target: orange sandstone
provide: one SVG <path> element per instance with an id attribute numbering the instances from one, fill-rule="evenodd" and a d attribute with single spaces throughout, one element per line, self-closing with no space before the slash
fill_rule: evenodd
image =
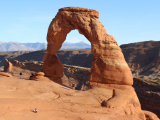
<path id="1" fill-rule="evenodd" d="M 3 77 L 12 77 L 12 75 L 8 73 L 4 72 L 0 72 L 0 76 Z"/>
<path id="2" fill-rule="evenodd" d="M 98 97 L 98 102 L 109 110 L 121 110 L 125 112 L 124 116 L 122 117 L 119 116 L 118 119 L 128 120 L 133 118 L 130 116 L 134 114 L 135 120 L 148 120 L 154 118 L 157 120 L 159 119 L 152 113 L 148 112 L 144 112 L 141 110 L 141 106 L 137 96 L 134 89 L 131 85 L 133 85 L 133 77 L 130 69 L 127 64 L 125 60 L 122 52 L 115 39 L 110 35 L 106 31 L 102 23 L 98 19 L 99 15 L 98 11 L 85 8 L 73 7 L 69 7 L 60 9 L 56 16 L 52 21 L 48 29 L 47 40 L 48 43 L 47 48 L 47 52 L 44 58 L 43 71 L 46 77 L 54 78 L 53 81 L 59 80 L 63 75 L 63 66 L 58 57 L 56 53 L 61 47 L 66 38 L 67 34 L 72 30 L 77 29 L 79 33 L 84 35 L 91 43 L 91 49 L 93 56 L 90 77 L 89 79 L 90 83 L 90 92 L 101 96 Z M 99 87 L 104 89 L 99 93 L 101 94 L 97 93 Z M 103 94 L 110 96 L 109 99 L 105 98 Z M 112 120 L 118 118 L 111 117 Z M 86 102 L 89 99 L 85 99 Z"/>
<path id="3" fill-rule="evenodd" d="M 4 72 L 11 72 L 12 69 L 12 65 L 13 66 L 11 62 L 10 62 L 6 59 L 5 59 Z"/>
<path id="4" fill-rule="evenodd" d="M 63 76 L 63 66 L 59 59 L 58 58 L 56 53 L 61 47 L 66 38 L 67 34 L 72 30 L 76 29 L 80 32 L 79 33 L 84 35 L 91 43 L 91 50 L 94 56 L 93 57 L 90 78 L 90 82 L 107 83 L 111 84 L 132 85 L 133 83 L 133 79 L 131 71 L 128 66 L 121 51 L 121 49 L 118 45 L 115 39 L 111 35 L 107 34 L 107 33 L 102 23 L 98 20 L 99 14 L 99 12 L 95 10 L 85 8 L 73 7 L 68 7 L 60 9 L 56 16 L 52 21 L 48 29 L 47 39 L 48 43 L 47 48 L 48 53 L 45 54 L 44 61 L 43 70 L 46 76 L 53 77 L 59 77 L 59 78 Z"/>

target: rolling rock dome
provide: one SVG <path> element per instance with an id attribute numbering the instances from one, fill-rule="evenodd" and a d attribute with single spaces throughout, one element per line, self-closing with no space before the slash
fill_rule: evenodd
<path id="1" fill-rule="evenodd" d="M 122 52 L 115 39 L 110 35 L 106 31 L 102 23 L 98 20 L 99 16 L 99 12 L 95 10 L 85 8 L 75 7 L 67 7 L 65 8 L 61 8 L 55 17 L 50 24 L 48 29 L 47 40 L 48 44 L 47 48 L 47 52 L 44 57 L 43 71 L 46 77 L 52 78 L 54 82 L 62 83 L 61 78 L 63 75 L 63 66 L 58 58 L 57 53 L 61 47 L 66 38 L 67 34 L 72 30 L 77 29 L 81 35 L 82 34 L 90 41 L 91 45 L 91 49 L 93 56 L 90 77 L 89 79 L 90 83 L 90 88 L 104 88 L 110 91 L 109 94 L 111 94 L 111 98 L 106 99 L 102 99 L 101 106 L 107 107 L 109 111 L 110 110 L 115 111 L 115 115 L 117 111 L 123 111 L 121 116 L 123 116 L 123 120 L 159 120 L 156 115 L 150 112 L 141 110 L 141 106 L 139 102 L 138 98 L 133 87 L 132 88 L 133 83 L 133 79 L 131 71 L 127 64 L 125 60 Z M 113 117 L 116 119 L 121 117 Z"/>

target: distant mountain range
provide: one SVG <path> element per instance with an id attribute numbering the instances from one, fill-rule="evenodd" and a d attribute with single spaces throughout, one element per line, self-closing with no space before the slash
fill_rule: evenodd
<path id="1" fill-rule="evenodd" d="M 12 42 L 0 42 L 0 51 L 31 51 L 40 50 L 44 48 L 46 48 L 46 44 L 44 43 L 37 43 L 39 42 L 35 43 L 24 43 L 14 42 L 10 41 Z"/>
<path id="2" fill-rule="evenodd" d="M 40 42 L 34 43 L 22 43 L 16 42 L 10 41 L 12 42 L 0 42 L 0 51 L 33 51 L 45 49 L 47 48 L 47 44 L 45 43 L 38 43 Z M 73 43 L 65 42 L 62 45 L 62 46 L 60 50 L 87 50 L 91 49 L 91 46 L 88 44 L 84 42 Z"/>
<path id="3" fill-rule="evenodd" d="M 91 49 L 91 45 L 88 44 L 82 41 L 81 42 L 75 43 L 64 42 L 62 45 L 61 49 L 59 50 L 90 50 Z"/>

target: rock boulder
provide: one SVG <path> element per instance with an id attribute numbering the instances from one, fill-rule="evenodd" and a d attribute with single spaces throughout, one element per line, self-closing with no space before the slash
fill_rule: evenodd
<path id="1" fill-rule="evenodd" d="M 12 69 L 12 63 L 10 62 L 6 59 L 5 59 L 4 72 L 10 72 Z"/>
<path id="2" fill-rule="evenodd" d="M 0 72 L 0 76 L 5 77 L 12 77 L 12 75 L 8 73 L 2 72 Z"/>

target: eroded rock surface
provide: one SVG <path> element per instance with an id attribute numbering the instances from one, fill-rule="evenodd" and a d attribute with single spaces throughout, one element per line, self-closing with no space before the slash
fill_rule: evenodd
<path id="1" fill-rule="evenodd" d="M 149 80 L 145 79 L 147 80 L 140 78 L 134 78 L 134 82 L 133 87 L 134 87 L 140 101 L 142 109 L 145 110 L 151 111 L 151 112 L 155 113 L 159 118 L 160 116 L 160 83 L 155 81 L 156 80 Z"/>
<path id="2" fill-rule="evenodd" d="M 4 72 L 10 72 L 12 69 L 12 63 L 10 62 L 6 59 L 5 59 Z"/>
<path id="3" fill-rule="evenodd" d="M 54 119 L 63 120 L 159 120 L 156 115 L 150 112 L 141 110 L 140 105 L 134 90 L 131 86 L 125 85 L 122 88 L 122 85 L 115 86 L 113 85 L 109 86 L 109 84 L 107 88 L 100 88 L 96 87 L 85 91 L 79 91 L 68 88 L 58 84 L 54 82 L 35 81 L 25 80 L 20 80 L 14 77 L 10 78 L 6 77 L 1 77 L 0 82 L 0 108 L 4 108 L 0 110 L 0 119 L 12 120 L 13 119 L 19 120 L 23 119 L 26 120 L 30 119 L 39 120 L 45 119 L 46 120 Z M 106 105 L 110 107 L 102 107 L 105 103 L 104 99 L 110 101 Z M 117 99 L 112 99 L 113 95 L 114 96 L 119 98 L 119 95 L 121 95 L 120 99 L 117 102 Z M 36 115 L 32 112 L 36 107 L 38 111 Z M 113 101 L 116 105 L 116 107 L 112 106 Z M 124 99 L 125 96 L 129 100 Z M 125 90 L 128 89 L 128 91 Z"/>
<path id="4" fill-rule="evenodd" d="M 123 111 L 126 113 L 122 120 L 128 120 L 132 118 L 125 115 L 129 115 L 135 114 L 133 108 L 137 112 L 135 116 L 138 115 L 137 120 L 140 119 L 146 120 L 146 114 L 141 110 L 141 106 L 138 99 L 133 87 L 130 85 L 133 85 L 133 77 L 130 69 L 124 58 L 123 54 L 115 39 L 110 35 L 106 31 L 104 27 L 101 22 L 97 19 L 99 15 L 98 11 L 84 8 L 74 7 L 68 7 L 60 9 L 56 16 L 52 21 L 48 29 L 47 40 L 48 43 L 47 48 L 47 52 L 44 58 L 43 71 L 47 77 L 59 78 L 63 77 L 63 66 L 58 58 L 57 53 L 60 48 L 61 48 L 62 44 L 65 40 L 67 35 L 71 30 L 78 29 L 79 33 L 84 35 L 91 43 L 91 51 L 93 55 L 91 70 L 89 81 L 90 81 L 90 88 L 95 89 L 100 88 L 104 88 L 111 91 L 112 96 L 108 99 L 102 97 L 101 101 L 99 101 L 101 105 L 110 109 L 124 109 Z"/>
<path id="5" fill-rule="evenodd" d="M 12 77 L 12 75 L 8 73 L 4 72 L 0 72 L 0 76 L 3 77 Z"/>
<path id="6" fill-rule="evenodd" d="M 139 99 L 141 105 L 141 109 L 150 111 L 154 113 L 159 117 L 160 117 L 160 92 L 159 94 L 160 89 L 160 85 L 154 80 L 147 80 L 138 78 L 134 78 L 134 82 L 133 87 L 134 87 Z M 70 88 L 72 88 L 76 90 L 88 90 L 89 88 L 88 84 L 89 82 L 90 68 L 88 68 L 77 66 L 63 64 L 64 68 L 64 73 L 62 79 L 62 83 L 66 86 Z M 32 78 L 32 80 L 41 81 L 48 81 L 52 82 L 52 80 L 47 77 L 45 77 L 43 72 L 38 72 L 35 77 Z M 111 86 L 111 84 L 100 84 L 100 83 L 95 86 L 99 87 L 103 87 L 104 88 L 109 85 Z M 107 106 L 105 102 L 107 101 L 105 99 L 102 105 Z M 16 71 L 13 65 L 13 71 L 11 71 L 15 74 L 14 72 Z M 19 75 L 18 73 L 18 77 L 19 79 Z M 114 85 L 113 83 L 112 87 Z M 73 86 L 74 83 L 74 88 Z M 113 92 L 115 92 L 114 90 Z M 25 65 L 25 62 L 24 63 Z"/>
<path id="7" fill-rule="evenodd" d="M 99 15 L 98 11 L 85 8 L 73 7 L 69 7 L 60 9 L 56 16 L 52 21 L 48 29 L 47 39 L 48 43 L 47 48 L 47 52 L 44 58 L 44 61 L 43 70 L 46 76 L 55 77 L 62 77 L 63 75 L 63 66 L 59 60 L 56 53 L 61 48 L 62 44 L 65 40 L 67 35 L 71 30 L 78 29 L 79 33 L 84 35 L 91 43 L 91 50 L 93 54 L 92 65 L 91 69 L 90 80 L 91 82 L 106 83 L 118 84 L 127 85 L 132 85 L 133 83 L 133 79 L 132 74 L 125 60 L 120 48 L 117 44 L 116 40 L 111 35 L 107 34 L 105 29 L 101 22 L 98 19 Z"/>
<path id="8" fill-rule="evenodd" d="M 92 64 L 90 76 L 89 81 L 90 79 L 90 84 L 91 88 L 96 87 L 102 87 L 107 85 L 108 84 L 112 84 L 127 85 L 131 86 L 133 83 L 133 79 L 131 71 L 128 66 L 125 60 L 122 52 L 115 39 L 111 35 L 107 34 L 105 29 L 101 22 L 97 19 L 99 15 L 98 11 L 84 8 L 74 7 L 69 7 L 60 9 L 56 16 L 52 21 L 48 29 L 47 40 L 48 43 L 47 50 L 48 53 L 45 54 L 43 67 L 43 71 L 47 77 L 61 78 L 63 75 L 63 66 L 58 57 L 56 53 L 61 47 L 66 38 L 66 36 L 71 30 L 78 29 L 79 33 L 84 35 L 91 43 L 91 50 L 93 54 Z M 118 101 L 120 95 L 116 92 L 117 96 L 113 96 L 113 100 L 107 101 L 105 103 L 107 108 L 108 107 L 117 107 L 114 105 L 114 101 Z M 127 101 L 130 99 L 124 97 L 125 101 Z M 112 91 L 116 91 L 113 87 Z M 124 92 L 120 93 L 120 94 L 124 94 Z M 121 106 L 121 104 L 118 105 Z"/>
<path id="9" fill-rule="evenodd" d="M 13 67 L 14 66 L 15 66 L 19 67 L 23 69 L 28 69 L 29 70 L 38 72 L 39 71 L 43 68 L 43 62 L 37 61 L 28 61 L 26 60 L 25 62 L 21 62 L 17 60 L 12 60 Z"/>
<path id="10" fill-rule="evenodd" d="M 130 67 L 131 68 L 135 70 L 141 74 L 142 74 L 146 71 L 152 68 L 159 69 L 160 69 L 160 41 L 147 41 L 143 42 L 133 43 L 121 45 L 122 50 L 127 62 Z"/>
<path id="11" fill-rule="evenodd" d="M 117 44 L 116 40 L 111 36 L 107 34 L 105 29 L 103 25 L 98 21 L 98 11 L 82 8 L 69 7 L 60 9 L 56 16 L 51 23 L 48 30 L 47 39 L 48 43 L 47 52 L 44 58 L 43 70 L 44 74 L 40 73 L 37 73 L 36 77 L 39 77 L 40 81 L 39 81 L 38 85 L 34 83 L 36 81 L 32 81 L 22 82 L 12 81 L 14 86 L 15 91 L 18 90 L 24 90 L 28 92 L 32 92 L 31 99 L 35 99 L 34 106 L 37 105 L 41 110 L 45 111 L 50 109 L 52 112 L 56 110 L 61 112 L 64 108 L 74 119 L 100 119 L 104 120 L 108 119 L 115 120 L 152 120 L 150 119 L 158 120 L 157 116 L 152 113 L 141 110 L 141 106 L 138 99 L 134 89 L 131 85 L 133 84 L 133 78 L 130 70 L 125 60 L 120 48 Z M 62 44 L 65 40 L 67 35 L 70 31 L 78 28 L 80 34 L 82 34 L 91 42 L 93 57 L 90 78 L 90 89 L 86 91 L 75 91 L 63 86 L 57 84 L 53 82 L 48 84 L 49 83 L 41 83 L 41 79 L 43 81 L 46 75 L 48 79 L 53 78 L 53 81 L 59 80 L 63 75 L 63 66 L 61 62 L 60 62 L 56 53 L 60 48 Z M 24 96 L 21 101 L 22 104 L 29 101 L 29 105 L 33 107 L 30 97 Z M 18 106 L 18 109 L 22 111 L 23 109 L 30 110 L 25 106 L 22 108 Z M 48 101 L 53 103 L 49 105 L 42 100 Z M 12 100 L 12 103 L 17 104 L 17 101 Z M 71 113 L 76 110 L 76 115 Z M 2 99 L 2 103 L 3 103 L 7 102 Z M 6 109 L 6 107 L 2 105 L 0 106 Z M 20 87 L 22 86 L 27 86 L 27 88 Z M 5 113 L 7 110 L 5 112 L 1 111 L 1 113 Z M 43 103 L 44 107 L 40 104 Z M 15 106 L 12 105 L 14 109 Z M 11 97 L 14 98 L 14 96 Z"/>

